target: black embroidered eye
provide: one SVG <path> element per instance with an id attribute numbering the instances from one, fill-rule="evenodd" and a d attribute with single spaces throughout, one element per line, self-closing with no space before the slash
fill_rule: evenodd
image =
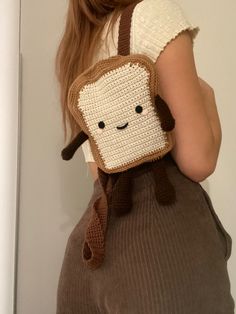
<path id="1" fill-rule="evenodd" d="M 141 113 L 143 110 L 142 106 L 138 105 L 139 106 L 136 106 L 135 110 L 137 113 Z"/>
<path id="2" fill-rule="evenodd" d="M 105 129 L 105 123 L 102 121 L 101 120 L 98 124 L 99 128 L 103 129 L 104 127 Z"/>

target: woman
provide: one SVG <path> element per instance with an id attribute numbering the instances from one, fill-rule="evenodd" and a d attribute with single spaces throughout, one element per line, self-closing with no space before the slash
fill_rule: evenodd
<path id="1" fill-rule="evenodd" d="M 59 280 L 57 300 L 57 314 L 121 313 L 126 314 L 161 313 L 201 314 L 217 313 L 234 314 L 234 301 L 230 293 L 230 283 L 227 271 L 227 261 L 231 255 L 232 239 L 224 228 L 215 212 L 208 195 L 199 184 L 215 170 L 221 142 L 221 129 L 213 89 L 203 80 L 198 77 L 195 65 L 193 51 L 193 40 L 198 32 L 198 28 L 192 26 L 186 18 L 182 10 L 173 0 L 143 0 L 134 7 L 131 26 L 131 53 L 145 54 L 154 61 L 158 75 L 160 96 L 167 102 L 176 122 L 174 133 L 175 145 L 171 152 L 164 158 L 168 175 L 176 190 L 177 200 L 174 205 L 162 206 L 155 201 L 152 176 L 149 171 L 135 178 L 132 192 L 133 206 L 131 214 L 118 219 L 111 213 L 106 238 L 106 257 L 102 267 L 92 271 L 87 268 L 80 257 L 91 207 L 102 191 L 98 177 L 97 166 L 91 152 L 88 141 L 83 144 L 83 151 L 94 179 L 94 190 L 86 210 L 69 237 Z M 61 88 L 61 98 L 66 136 L 66 120 L 71 126 L 71 140 L 76 134 L 77 126 L 66 105 L 68 89 L 74 79 L 88 67 L 100 60 L 117 54 L 117 41 L 120 15 L 130 5 L 138 1 L 126 0 L 70 0 L 65 32 L 58 50 L 56 61 L 57 73 Z"/>

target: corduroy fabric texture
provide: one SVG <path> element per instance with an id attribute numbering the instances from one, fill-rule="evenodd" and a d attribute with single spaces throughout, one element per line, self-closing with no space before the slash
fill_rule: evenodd
<path id="1" fill-rule="evenodd" d="M 93 193 L 84 213 L 70 235 L 67 244 L 58 285 L 57 298 L 57 314 L 204 314 L 233 314 L 235 305 L 230 290 L 230 282 L 227 269 L 227 262 L 231 254 L 232 240 L 219 219 L 212 205 L 210 198 L 201 185 L 190 180 L 181 173 L 169 154 L 164 158 L 167 174 L 175 188 L 177 201 L 174 205 L 162 206 L 156 201 L 154 178 L 150 171 L 145 171 L 134 178 L 132 197 L 132 210 L 126 215 L 119 217 L 111 211 L 109 215 L 109 226 L 105 245 L 106 257 L 100 268 L 93 270 L 88 269 L 83 262 L 81 256 L 84 240 L 84 236 L 91 214 L 91 205 L 100 197 L 103 190 L 99 180 L 95 180 Z"/>
<path id="2" fill-rule="evenodd" d="M 113 212 L 120 217 L 129 213 L 132 208 L 132 198 L 134 177 L 144 172 L 150 171 L 154 178 L 155 188 L 155 197 L 158 202 L 163 205 L 168 205 L 176 201 L 174 187 L 168 177 L 165 167 L 166 165 L 162 159 L 155 162 L 145 163 L 140 165 L 125 172 L 112 174 L 107 174 L 98 167 L 98 172 L 99 180 L 103 189 L 103 193 L 90 205 L 92 209 L 87 229 L 85 233 L 85 239 L 83 251 L 83 260 L 88 267 L 93 270 L 101 266 L 104 260 L 105 254 L 105 241 L 107 230 L 109 227 L 109 214 Z"/>

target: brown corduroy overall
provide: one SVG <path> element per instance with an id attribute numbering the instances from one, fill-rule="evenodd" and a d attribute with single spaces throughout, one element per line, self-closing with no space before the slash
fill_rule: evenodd
<path id="1" fill-rule="evenodd" d="M 103 193 L 99 180 L 94 181 L 94 190 L 86 210 L 69 237 L 64 258 L 59 281 L 57 299 L 57 314 L 204 314 L 233 314 L 235 305 L 230 290 L 230 282 L 227 270 L 227 262 L 231 254 L 232 239 L 223 226 L 213 208 L 210 198 L 201 185 L 189 179 L 182 174 L 169 154 L 164 159 L 168 175 L 176 190 L 177 202 L 169 206 L 162 206 L 155 200 L 154 181 L 151 171 L 144 172 L 134 178 L 132 197 L 133 207 L 129 214 L 117 218 L 112 212 L 110 213 L 105 245 L 105 258 L 101 267 L 91 271 L 82 260 L 82 251 L 85 233 L 90 217 L 92 204 Z"/>

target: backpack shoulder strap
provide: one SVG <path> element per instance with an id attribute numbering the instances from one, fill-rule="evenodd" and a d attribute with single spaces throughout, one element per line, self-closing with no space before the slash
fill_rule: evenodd
<path id="1" fill-rule="evenodd" d="M 139 0 L 127 6 L 123 11 L 121 15 L 119 28 L 118 41 L 118 55 L 129 55 L 130 53 L 130 33 L 131 29 L 132 15 L 135 7 L 138 3 L 142 1 Z"/>

